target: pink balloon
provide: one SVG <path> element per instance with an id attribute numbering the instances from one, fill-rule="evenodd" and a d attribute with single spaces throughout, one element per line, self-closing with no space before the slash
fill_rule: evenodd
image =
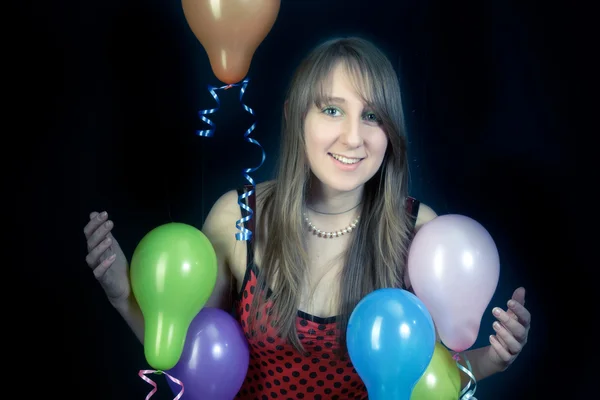
<path id="1" fill-rule="evenodd" d="M 468 217 L 455 214 L 448 214 L 437 217 L 422 226 L 413 239 L 408 253 L 408 274 L 415 294 L 425 304 L 433 319 L 441 340 L 449 349 L 459 352 L 469 349 L 477 339 L 483 314 L 489 304 L 498 284 L 500 267 L 498 250 L 489 232 L 478 222 Z"/>

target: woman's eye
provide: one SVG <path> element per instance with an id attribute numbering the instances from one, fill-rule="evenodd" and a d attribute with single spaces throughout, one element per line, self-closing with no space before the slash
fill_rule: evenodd
<path id="1" fill-rule="evenodd" d="M 379 120 L 376 114 L 371 112 L 365 114 L 365 119 L 369 121 L 370 122 L 379 122 Z"/>
<path id="2" fill-rule="evenodd" d="M 321 111 L 327 115 L 333 116 L 337 116 L 341 114 L 340 110 L 334 107 L 326 107 Z"/>

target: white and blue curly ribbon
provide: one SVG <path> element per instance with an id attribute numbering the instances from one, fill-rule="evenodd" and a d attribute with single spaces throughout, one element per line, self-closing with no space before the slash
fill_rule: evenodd
<path id="1" fill-rule="evenodd" d="M 258 141 L 250 136 L 256 127 L 256 122 L 253 122 L 251 126 L 244 132 L 244 137 L 247 142 L 257 145 L 261 149 L 262 155 L 261 161 L 258 166 L 251 168 L 247 168 L 243 170 L 243 174 L 246 180 L 252 185 L 252 189 L 240 195 L 238 199 L 238 204 L 249 213 L 246 216 L 236 221 L 236 226 L 239 231 L 236 235 L 236 240 L 250 240 L 253 233 L 242 225 L 253 217 L 254 212 L 250 207 L 246 205 L 245 199 L 254 194 L 255 190 L 255 181 L 249 174 L 254 172 L 260 168 L 266 159 L 266 154 L 264 149 Z M 246 78 L 239 83 L 216 87 L 209 85 L 208 90 L 217 103 L 217 108 L 206 109 L 199 111 L 199 115 L 200 119 L 209 125 L 211 129 L 200 130 L 196 131 L 197 135 L 203 137 L 213 137 L 216 130 L 216 126 L 214 122 L 209 119 L 207 115 L 212 114 L 218 111 L 220 106 L 220 101 L 216 90 L 226 90 L 235 87 L 240 86 L 240 101 L 244 110 L 254 116 L 254 112 L 250 107 L 243 103 L 242 99 L 250 80 Z"/>

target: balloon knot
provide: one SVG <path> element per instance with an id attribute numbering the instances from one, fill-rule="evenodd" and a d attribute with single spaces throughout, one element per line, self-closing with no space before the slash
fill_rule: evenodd
<path id="1" fill-rule="evenodd" d="M 455 353 L 452 358 L 456 361 L 460 361 L 460 357 L 458 353 Z"/>
<path id="2" fill-rule="evenodd" d="M 226 86 L 222 89 L 224 90 L 227 90 L 233 87 L 234 85 L 232 84 L 230 84 Z"/>

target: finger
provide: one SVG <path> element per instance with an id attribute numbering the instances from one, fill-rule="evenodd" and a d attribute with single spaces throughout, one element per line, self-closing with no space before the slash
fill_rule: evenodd
<path id="1" fill-rule="evenodd" d="M 499 341 L 503 348 L 504 347 L 506 349 L 508 348 L 507 344 L 505 342 L 500 336 L 496 335 L 495 334 L 495 339 Z"/>
<path id="2" fill-rule="evenodd" d="M 507 302 L 510 313 L 516 316 L 518 320 L 524 327 L 529 328 L 531 321 L 531 315 L 529 311 L 525 308 L 523 304 L 518 302 L 512 299 Z"/>
<path id="3" fill-rule="evenodd" d="M 519 353 L 522 349 L 522 345 L 513 335 L 510 331 L 506 329 L 503 325 L 496 321 L 493 324 L 493 328 L 496 332 L 496 336 L 502 339 L 504 349 L 505 347 L 511 355 L 515 355 Z"/>
<path id="4" fill-rule="evenodd" d="M 525 288 L 523 287 L 519 287 L 513 292 L 512 299 L 523 305 L 525 304 Z"/>
<path id="5" fill-rule="evenodd" d="M 107 236 L 113 227 L 114 225 L 112 221 L 108 220 L 102 224 L 94 231 L 90 237 L 87 242 L 88 246 L 88 251 L 90 251 L 101 243 Z"/>
<path id="6" fill-rule="evenodd" d="M 504 328 L 506 328 L 517 340 L 521 342 L 525 341 L 527 334 L 527 329 L 516 319 L 510 316 L 509 313 L 497 307 L 493 311 L 494 315 Z"/>
<path id="7" fill-rule="evenodd" d="M 100 260 L 100 258 L 105 252 L 105 251 L 109 249 L 112 243 L 112 238 L 106 237 L 101 243 L 90 251 L 86 257 L 86 261 L 88 265 L 92 268 L 96 268 Z"/>
<path id="8" fill-rule="evenodd" d="M 506 311 L 509 316 L 514 319 L 518 321 L 518 316 L 511 310 L 509 309 Z"/>
<path id="9" fill-rule="evenodd" d="M 94 275 L 97 279 L 101 279 L 109 268 L 112 266 L 116 258 L 116 254 L 112 254 L 112 255 L 100 263 L 100 265 L 93 270 Z"/>
<path id="10" fill-rule="evenodd" d="M 510 362 L 512 357 L 511 355 L 506 348 L 504 348 L 495 335 L 490 335 L 489 340 L 492 347 L 496 352 L 500 358 L 501 359 L 505 362 L 508 363 Z"/>
<path id="11" fill-rule="evenodd" d="M 93 218 L 92 216 L 94 213 L 90 214 L 90 221 L 86 224 L 84 228 L 84 232 L 86 239 L 89 239 L 92 235 L 98 228 L 107 218 L 107 213 L 105 212 L 101 212 L 103 213 L 95 213 L 95 215 Z"/>

